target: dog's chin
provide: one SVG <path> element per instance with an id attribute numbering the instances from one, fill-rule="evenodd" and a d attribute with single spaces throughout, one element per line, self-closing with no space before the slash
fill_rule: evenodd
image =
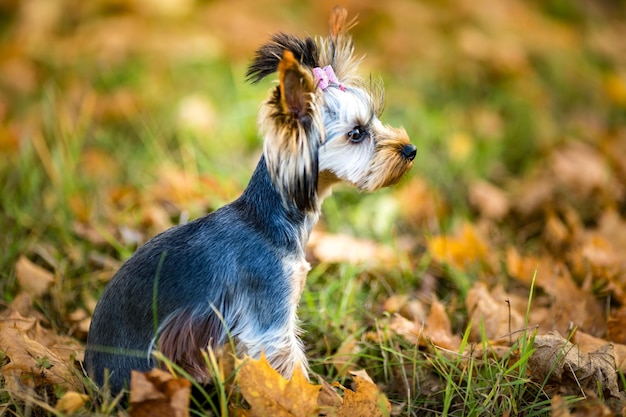
<path id="1" fill-rule="evenodd" d="M 404 168 L 400 170 L 395 171 L 384 177 L 380 177 L 376 178 L 371 177 L 367 178 L 363 181 L 356 183 L 351 183 L 355 188 L 362 192 L 374 192 L 383 188 L 388 187 L 395 185 L 401 181 L 405 174 L 409 171 L 413 164 L 411 163 Z"/>

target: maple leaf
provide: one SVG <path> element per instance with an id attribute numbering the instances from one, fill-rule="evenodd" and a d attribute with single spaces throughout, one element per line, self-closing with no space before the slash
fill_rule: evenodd
<path id="1" fill-rule="evenodd" d="M 244 413 L 250 417 L 262 417 L 266 416 L 285 417 L 306 417 L 317 416 L 320 408 L 318 404 L 318 397 L 321 386 L 311 384 L 306 377 L 300 367 L 296 367 L 292 379 L 288 380 L 271 367 L 264 354 L 257 360 L 247 357 L 243 362 L 238 373 L 238 384 L 244 397 L 250 406 L 249 413 Z"/>

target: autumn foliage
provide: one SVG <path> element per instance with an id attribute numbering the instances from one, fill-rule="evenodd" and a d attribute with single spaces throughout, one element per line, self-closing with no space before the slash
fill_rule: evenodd
<path id="1" fill-rule="evenodd" d="M 271 33 L 324 34 L 333 2 L 294 3 L 269 1 L 69 0 L 12 0 L 0 4 L 0 353 L 0 415 L 217 415 L 252 416 L 541 415 L 623 415 L 626 409 L 626 53 L 626 10 L 621 2 L 480 0 L 422 1 L 349 1 L 343 5 L 361 22 L 354 30 L 358 53 L 368 54 L 362 69 L 385 81 L 387 104 L 383 120 L 404 126 L 419 150 L 411 174 L 393 189 L 370 196 L 339 190 L 325 202 L 323 219 L 312 235 L 306 256 L 313 265 L 299 311 L 312 372 L 285 380 L 261 359 L 206 356 L 218 389 L 211 395 L 172 366 L 134 375 L 128 399 L 112 398 L 86 378 L 80 361 L 95 301 L 114 272 L 135 249 L 158 232 L 217 208 L 236 197 L 246 184 L 260 150 L 255 113 L 270 84 L 245 86 L 245 68 L 256 47 Z"/>

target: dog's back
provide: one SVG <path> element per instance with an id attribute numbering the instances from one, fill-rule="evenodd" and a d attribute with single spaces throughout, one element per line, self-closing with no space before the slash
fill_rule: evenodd
<path id="1" fill-rule="evenodd" d="M 197 355 L 208 347 L 218 348 L 226 342 L 228 336 L 236 337 L 243 332 L 260 334 L 268 329 L 255 329 L 250 326 L 265 327 L 279 326 L 286 320 L 288 305 L 271 301 L 286 299 L 291 290 L 284 269 L 285 248 L 280 244 L 267 244 L 272 238 L 263 230 L 256 230 L 249 223 L 255 223 L 254 214 L 241 208 L 239 200 L 207 216 L 169 230 L 155 237 L 138 250 L 120 269 L 106 288 L 93 315 L 85 356 L 85 366 L 88 373 L 101 387 L 105 381 L 105 369 L 111 370 L 107 380 L 112 392 L 117 392 L 128 385 L 130 370 L 146 371 L 156 366 L 151 351 L 156 348 L 202 381 L 207 379 L 203 358 Z M 251 313 L 259 321 L 247 320 Z M 266 194 L 265 204 L 271 204 L 270 199 Z"/>

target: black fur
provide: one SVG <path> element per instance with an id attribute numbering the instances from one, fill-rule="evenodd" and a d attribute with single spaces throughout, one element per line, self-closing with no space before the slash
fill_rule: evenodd
<path id="1" fill-rule="evenodd" d="M 254 61 L 247 71 L 246 78 L 248 82 L 255 84 L 259 82 L 265 77 L 275 72 L 282 57 L 285 50 L 291 51 L 296 59 L 302 64 L 312 68 L 318 66 L 319 55 L 317 46 L 315 42 L 312 38 L 308 37 L 303 40 L 291 35 L 280 32 L 272 36 L 271 41 L 261 47 L 256 51 Z"/>
<path id="2" fill-rule="evenodd" d="M 180 340 L 178 350 L 170 352 L 193 376 L 204 380 L 206 376 L 196 372 L 201 369 L 207 369 L 195 347 L 206 343 L 215 349 L 224 345 L 229 335 L 237 339 L 242 331 L 263 335 L 284 326 L 289 317 L 291 287 L 289 275 L 285 273 L 283 261 L 288 254 L 301 253 L 313 223 L 294 207 L 286 208 L 280 195 L 272 183 L 262 157 L 249 185 L 239 199 L 204 217 L 168 230 L 155 237 L 139 249 L 120 269 L 106 288 L 93 314 L 84 360 L 87 372 L 101 387 L 105 381 L 105 370 L 110 369 L 109 387 L 115 393 L 128 386 L 131 370 L 147 371 L 157 365 L 150 353 L 151 347 L 158 347 L 159 340 L 171 351 L 173 331 L 193 340 Z M 269 340 L 265 350 L 268 357 L 279 354 Z M 219 311 L 223 320 L 217 316 L 215 310 Z"/>

